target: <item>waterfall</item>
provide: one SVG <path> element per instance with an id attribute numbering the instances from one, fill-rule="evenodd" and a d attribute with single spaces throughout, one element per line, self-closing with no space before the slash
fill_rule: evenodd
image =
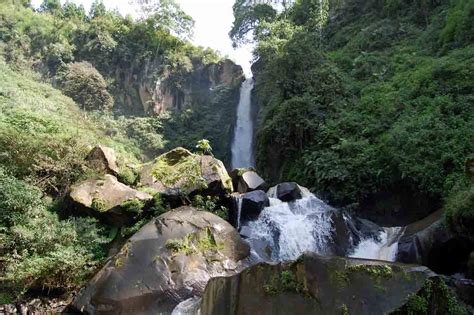
<path id="1" fill-rule="evenodd" d="M 254 85 L 253 78 L 248 78 L 242 84 L 240 90 L 240 97 L 237 112 L 237 120 L 234 132 L 234 138 L 232 144 L 232 168 L 250 167 L 254 166 L 253 147 L 253 125 L 251 107 L 251 92 Z"/>

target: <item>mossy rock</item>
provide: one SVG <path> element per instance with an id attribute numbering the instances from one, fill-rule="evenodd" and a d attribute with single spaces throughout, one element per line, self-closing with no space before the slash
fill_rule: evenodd
<path id="1" fill-rule="evenodd" d="M 190 207 L 182 207 L 168 212 L 149 222 L 130 238 L 122 248 L 102 269 L 90 282 L 88 286 L 80 293 L 72 304 L 73 309 L 90 314 L 101 313 L 105 308 L 109 313 L 146 314 L 169 314 L 179 302 L 195 296 L 200 296 L 210 278 L 217 276 L 229 276 L 241 270 L 243 261 L 250 254 L 250 248 L 231 225 L 216 215 Z"/>
<path id="2" fill-rule="evenodd" d="M 110 175 L 106 175 L 99 179 L 91 179 L 80 182 L 73 186 L 69 195 L 73 208 L 80 214 L 84 214 L 94 216 L 110 224 L 120 226 L 132 223 L 136 214 L 142 211 L 153 198 L 150 194 L 136 190 L 126 185 L 119 182 L 116 177 Z"/>
<path id="3" fill-rule="evenodd" d="M 200 155 L 194 154 L 187 150 L 179 147 L 164 154 L 156 158 L 153 162 L 145 164 L 142 168 L 140 178 L 140 186 L 145 187 L 151 187 L 164 196 L 189 196 L 191 197 L 198 194 L 216 196 L 225 196 L 233 191 L 232 181 L 229 176 L 222 162 L 214 157 L 207 155 Z"/>
<path id="4" fill-rule="evenodd" d="M 451 305 L 451 309 L 460 310 L 455 304 L 457 300 L 451 291 L 438 276 L 425 267 L 379 261 L 350 258 L 321 256 L 314 253 L 306 253 L 294 262 L 275 265 L 263 264 L 255 265 L 236 275 L 224 278 L 214 278 L 208 284 L 204 293 L 201 308 L 203 314 L 286 314 L 386 314 L 397 313 L 406 309 L 412 297 L 420 295 L 430 281 L 439 285 L 444 295 L 439 301 L 433 298 L 427 299 L 428 307 L 446 310 L 445 305 Z"/>

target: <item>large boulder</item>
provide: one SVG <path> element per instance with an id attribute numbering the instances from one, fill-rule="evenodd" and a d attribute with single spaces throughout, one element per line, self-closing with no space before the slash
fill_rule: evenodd
<path id="1" fill-rule="evenodd" d="M 241 201 L 240 220 L 243 222 L 257 219 L 261 211 L 266 207 L 270 205 L 269 199 L 267 195 L 264 191 L 259 190 L 246 193 L 241 196 L 242 200 Z"/>
<path id="2" fill-rule="evenodd" d="M 162 194 L 163 196 L 171 198 L 183 195 L 188 195 L 192 196 L 197 194 L 219 196 L 224 196 L 233 192 L 233 187 L 232 182 L 222 162 L 214 157 L 206 155 L 196 155 L 183 148 L 176 148 L 156 158 L 154 162 L 144 165 L 141 171 L 140 180 L 140 185 L 151 188 Z"/>
<path id="3" fill-rule="evenodd" d="M 293 263 L 273 265 L 269 264 L 259 264 L 251 267 L 236 275 L 211 279 L 206 287 L 201 306 L 201 314 L 211 315 L 216 314 L 257 314 L 261 315 L 312 314 L 372 314 L 407 313 L 407 304 L 426 303 L 429 309 L 437 309 L 441 315 L 446 309 L 446 300 L 453 297 L 451 291 L 442 291 L 446 287 L 429 268 L 370 260 L 322 256 L 312 253 L 306 253 Z M 413 298 L 416 294 L 420 298 Z"/>
<path id="4" fill-rule="evenodd" d="M 407 226 L 404 233 L 400 239 L 398 244 L 397 261 L 405 263 L 414 263 L 424 265 L 439 273 L 448 274 L 465 271 L 466 265 L 469 255 L 474 249 L 474 243 L 465 238 L 457 236 L 450 232 L 446 227 L 443 218 L 443 211 L 440 210 L 421 220 Z"/>
<path id="5" fill-rule="evenodd" d="M 182 207 L 166 213 L 148 223 L 129 239 L 118 254 L 106 264 L 77 297 L 71 306 L 78 311 L 94 314 L 169 314 L 178 303 L 196 295 L 200 297 L 210 277 L 231 275 L 239 270 L 243 259 L 249 255 L 249 247 L 230 224 L 213 214 L 190 207 Z"/>
<path id="6" fill-rule="evenodd" d="M 289 202 L 294 201 L 303 197 L 304 193 L 301 188 L 297 183 L 293 182 L 284 182 L 286 183 L 281 183 L 271 188 L 268 193 L 270 197 L 279 199 L 280 200 L 284 202 Z"/>
<path id="7" fill-rule="evenodd" d="M 144 208 L 147 202 L 154 198 L 147 193 L 138 191 L 126 185 L 119 182 L 115 176 L 106 174 L 103 178 L 97 179 L 89 179 L 78 183 L 72 186 L 69 196 L 72 203 L 73 208 L 83 214 L 91 215 L 99 218 L 110 224 L 121 226 L 132 222 L 138 211 Z"/>
<path id="8" fill-rule="evenodd" d="M 94 147 L 87 156 L 86 159 L 89 163 L 90 167 L 102 173 L 109 174 L 117 176 L 119 173 L 119 169 L 117 165 L 117 158 L 114 149 L 101 145 L 97 145 L 99 146 Z"/>
<path id="9" fill-rule="evenodd" d="M 258 190 L 262 190 L 266 191 L 268 187 L 264 180 L 252 169 L 247 169 L 235 169 L 229 174 L 232 180 L 233 185 L 237 192 L 242 193 L 246 193 L 252 191 Z"/>

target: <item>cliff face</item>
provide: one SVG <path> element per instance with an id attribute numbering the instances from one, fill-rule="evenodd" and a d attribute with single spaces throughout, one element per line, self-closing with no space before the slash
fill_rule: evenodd
<path id="1" fill-rule="evenodd" d="M 216 87 L 228 87 L 233 88 L 239 85 L 244 77 L 242 68 L 227 58 L 217 63 L 203 64 L 199 61 L 192 62 L 192 70 L 186 71 L 164 71 L 163 75 L 157 77 L 151 73 L 157 72 L 158 64 L 155 62 L 151 62 L 143 67 L 139 73 L 133 74 L 133 70 L 126 71 L 124 75 L 117 75 L 117 82 L 121 82 L 124 88 L 117 92 L 120 103 L 121 111 L 138 113 L 143 112 L 152 115 L 157 115 L 169 111 L 179 112 L 186 108 L 193 107 L 193 104 L 204 103 L 208 103 L 212 97 L 212 93 Z"/>

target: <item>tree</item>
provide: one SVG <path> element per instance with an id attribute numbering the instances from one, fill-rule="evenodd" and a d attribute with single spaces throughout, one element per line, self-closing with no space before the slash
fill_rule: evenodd
<path id="1" fill-rule="evenodd" d="M 72 2 L 68 1 L 67 0 L 63 6 L 63 13 L 65 18 L 76 18 L 82 21 L 85 21 L 86 17 L 86 13 L 83 4 L 79 5 L 79 6 Z"/>
<path id="2" fill-rule="evenodd" d="M 107 12 L 107 10 L 102 0 L 94 0 L 94 1 L 91 6 L 90 13 L 89 11 L 89 16 L 92 18 L 96 18 L 102 16 L 104 16 Z"/>
<path id="3" fill-rule="evenodd" d="M 69 65 L 59 74 L 59 80 L 61 84 L 61 88 L 65 94 L 69 96 L 86 110 L 105 110 L 110 109 L 113 105 L 113 99 L 107 90 L 107 86 L 106 82 L 100 73 L 88 62 L 77 62 Z"/>
<path id="4" fill-rule="evenodd" d="M 43 0 L 42 4 L 40 6 L 40 11 L 43 12 L 48 12 L 52 14 L 57 14 L 62 12 L 62 7 L 60 1 L 61 0 Z"/>
<path id="5" fill-rule="evenodd" d="M 233 46 L 237 46 L 248 42 L 248 34 L 255 31 L 257 27 L 261 22 L 274 20 L 277 16 L 277 12 L 271 5 L 264 3 L 253 3 L 246 0 L 237 0 L 233 7 L 234 15 L 235 19 L 229 35 L 233 42 Z"/>
<path id="6" fill-rule="evenodd" d="M 192 37 L 192 32 L 194 25 L 194 20 L 179 7 L 175 0 L 135 0 L 138 5 L 139 3 L 144 19 L 153 18 L 156 28 L 162 28 L 167 29 L 179 37 L 184 38 L 188 38 Z"/>

